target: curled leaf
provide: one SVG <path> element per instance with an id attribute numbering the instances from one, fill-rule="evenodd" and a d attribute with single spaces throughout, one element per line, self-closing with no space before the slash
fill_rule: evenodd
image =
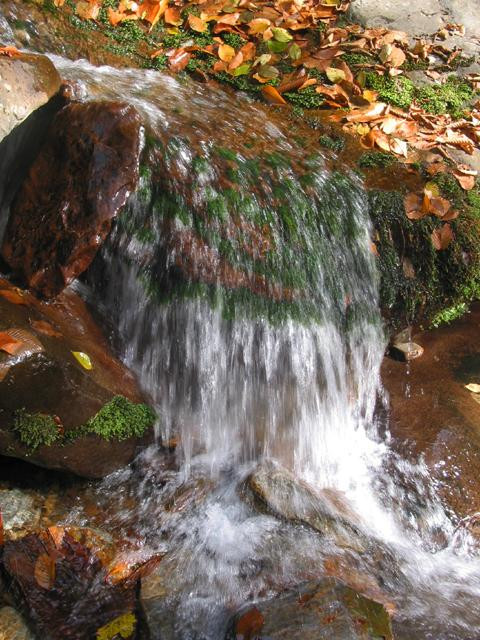
<path id="1" fill-rule="evenodd" d="M 75 358 L 83 368 L 87 370 L 91 370 L 93 369 L 93 365 L 90 358 L 86 353 L 82 352 L 72 351 L 72 353 Z"/>
<path id="2" fill-rule="evenodd" d="M 55 582 L 56 568 L 55 559 L 46 553 L 43 553 L 37 558 L 34 569 L 34 577 L 39 586 L 47 590 L 49 590 L 53 588 Z"/>
<path id="3" fill-rule="evenodd" d="M 444 224 L 442 227 L 434 230 L 431 235 L 432 243 L 436 250 L 445 250 L 450 244 L 453 239 L 453 232 L 449 224 Z"/>

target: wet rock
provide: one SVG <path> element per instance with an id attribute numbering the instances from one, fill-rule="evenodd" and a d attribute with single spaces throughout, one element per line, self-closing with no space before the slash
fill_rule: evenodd
<path id="1" fill-rule="evenodd" d="M 369 545 L 368 540 L 359 527 L 360 517 L 353 512 L 345 498 L 338 492 L 326 490 L 316 491 L 305 483 L 297 479 L 285 469 L 270 463 L 261 466 L 248 477 L 246 485 L 258 503 L 269 511 L 287 520 L 308 525 L 321 534 L 333 538 L 338 546 L 352 549 L 359 552 L 365 551 Z"/>
<path id="2" fill-rule="evenodd" d="M 17 534 L 21 534 L 26 529 L 33 529 L 39 524 L 41 512 L 33 497 L 26 492 L 19 489 L 14 489 L 8 490 L 4 489 L 0 489 L 0 513 L 2 514 L 4 531 L 6 535 L 12 537 Z"/>
<path id="3" fill-rule="evenodd" d="M 45 104 L 58 92 L 61 82 L 60 77 L 52 62 L 44 55 L 20 54 L 14 57 L 0 56 L 0 142 L 17 126 L 33 112 Z"/>
<path id="4" fill-rule="evenodd" d="M 53 297 L 88 267 L 110 231 L 112 221 L 137 183 L 140 146 L 140 121 L 135 109 L 125 104 L 114 102 L 92 102 L 87 104 L 73 103 L 64 107 L 55 117 L 48 133 L 48 137 L 13 203 L 2 249 L 3 257 L 16 274 L 33 290 L 45 297 Z"/>
<path id="5" fill-rule="evenodd" d="M 117 582 L 111 579 L 112 574 L 111 567 L 115 557 L 115 547 L 107 535 L 89 529 L 68 527 L 52 527 L 37 534 L 32 534 L 13 542 L 7 542 L 4 548 L 2 564 L 8 586 L 16 601 L 26 613 L 38 636 L 46 640 L 78 640 L 82 638 L 112 638 L 118 635 L 126 640 L 134 637 L 137 624 L 135 612 L 136 594 L 136 583 Z"/>
<path id="6" fill-rule="evenodd" d="M 388 353 L 393 358 L 400 361 L 407 362 L 418 358 L 422 356 L 424 352 L 423 347 L 413 342 L 407 342 L 401 343 L 401 342 L 390 345 Z"/>
<path id="7" fill-rule="evenodd" d="M 20 613 L 11 607 L 2 607 L 0 610 L 0 640 L 35 640 L 34 636 L 29 629 Z"/>
<path id="8" fill-rule="evenodd" d="M 131 462 L 138 451 L 152 439 L 153 414 L 142 402 L 142 395 L 132 375 L 111 353 L 104 337 L 90 315 L 83 301 L 71 291 L 66 291 L 52 304 L 41 303 L 31 295 L 16 289 L 4 280 L 0 280 L 0 334 L 15 336 L 14 353 L 0 352 L 0 454 L 23 459 L 48 468 L 69 471 L 84 477 L 101 477 Z M 90 368 L 76 358 L 74 354 L 86 354 Z"/>
<path id="9" fill-rule="evenodd" d="M 381 604 L 365 598 L 353 590 L 332 578 L 325 578 L 319 582 L 303 584 L 281 596 L 270 600 L 261 601 L 245 607 L 238 612 L 230 623 L 225 640 L 278 640 L 282 639 L 295 640 L 363 640 L 393 639 L 389 616 Z"/>

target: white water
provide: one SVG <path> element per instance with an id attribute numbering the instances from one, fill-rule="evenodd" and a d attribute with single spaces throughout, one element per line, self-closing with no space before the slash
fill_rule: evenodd
<path id="1" fill-rule="evenodd" d="M 377 298 L 375 264 L 369 252 L 369 229 L 366 199 L 360 184 L 352 178 L 348 191 L 328 185 L 328 171 L 319 161 L 314 168 L 320 236 L 329 227 L 322 219 L 325 203 L 336 208 L 338 219 L 349 219 L 355 228 L 354 241 L 349 243 L 344 235 L 312 246 L 319 270 L 306 289 L 319 308 L 317 321 L 301 323 L 290 318 L 274 326 L 262 314 L 253 318 L 244 310 L 225 318 L 225 301 L 220 293 L 214 306 L 207 297 L 175 298 L 161 304 L 146 293 L 145 278 L 175 264 L 175 251 L 149 253 L 137 237 L 119 226 L 103 253 L 99 271 L 108 287 L 97 287 L 103 307 L 118 330 L 124 361 L 133 368 L 158 409 L 160 437 L 179 436 L 180 472 L 163 472 L 155 451 L 147 452 L 139 465 L 143 472 L 125 470 L 107 479 L 100 490 L 118 498 L 118 513 L 111 525 L 120 529 L 132 519 L 147 547 L 170 550 L 160 569 L 168 577 L 169 597 L 157 614 L 159 629 L 166 638 L 222 639 L 227 605 L 276 592 L 284 586 L 322 573 L 324 560 L 333 554 L 344 558 L 348 566 L 374 576 L 400 613 L 402 639 L 476 639 L 479 617 L 476 610 L 480 589 L 480 566 L 470 540 L 457 535 L 436 494 L 425 465 L 406 463 L 388 449 L 388 434 L 381 437 L 375 421 L 375 405 L 384 399 L 378 374 L 384 348 Z M 173 177 L 166 180 L 168 190 L 190 193 L 194 207 L 201 208 L 209 188 L 216 190 L 220 169 L 211 161 L 196 190 L 189 183 L 194 155 L 201 149 L 209 158 L 213 130 L 224 142 L 230 125 L 240 137 L 250 135 L 252 128 L 268 145 L 296 158 L 301 152 L 282 129 L 270 122 L 265 110 L 245 100 L 228 98 L 223 92 L 151 72 L 115 70 L 53 59 L 64 76 L 84 82 L 85 96 L 127 100 L 134 104 L 164 144 L 176 140 L 176 152 L 165 165 Z M 392 566 L 379 568 L 372 559 L 348 553 L 309 530 L 258 513 L 238 496 L 238 487 L 256 462 L 266 457 L 276 459 L 317 488 L 335 489 L 357 515 L 357 525 L 374 538 L 388 544 L 396 559 Z M 200 477 L 212 484 L 205 501 L 181 514 L 171 514 L 163 505 L 177 487 L 194 483 Z M 344 313 L 351 302 L 363 302 L 373 313 L 358 317 L 346 334 Z M 135 196 L 127 213 L 136 225 L 144 221 L 146 199 Z M 123 494 L 136 496 L 138 507 L 122 512 Z M 304 202 L 296 191 L 289 204 L 295 215 Z M 450 544 L 440 551 L 433 538 L 439 530 Z M 259 206 L 276 211 L 267 189 Z M 278 172 L 277 179 L 292 179 L 291 169 Z M 160 222 L 155 237 L 161 238 Z"/>

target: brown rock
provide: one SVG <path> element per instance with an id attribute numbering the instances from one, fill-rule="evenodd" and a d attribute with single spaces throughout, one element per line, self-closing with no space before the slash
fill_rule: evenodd
<path id="1" fill-rule="evenodd" d="M 85 477 L 101 477 L 131 462 L 140 448 L 152 438 L 152 429 L 142 438 L 134 438 L 106 440 L 94 434 L 79 437 L 72 441 L 61 439 L 48 446 L 44 444 L 33 448 L 26 445 L 12 428 L 19 410 L 24 410 L 27 414 L 54 417 L 61 433 L 67 437 L 70 431 L 80 428 L 115 396 L 124 396 L 133 403 L 142 402 L 142 395 L 132 374 L 113 356 L 102 333 L 91 317 L 83 301 L 71 291 L 66 291 L 50 304 L 40 302 L 30 294 L 14 288 L 5 280 L 0 280 L 0 332 L 15 334 L 21 342 L 16 353 L 10 354 L 0 350 L 0 454 L 24 459 L 44 467 L 72 472 Z M 73 352 L 87 353 L 93 368 L 86 370 L 74 356 Z M 30 348 L 30 343 L 41 348 Z"/>
<path id="2" fill-rule="evenodd" d="M 50 128 L 47 139 L 14 201 L 3 244 L 2 255 L 11 268 L 35 291 L 46 297 L 55 296 L 70 282 L 87 268 L 110 231 L 112 221 L 137 183 L 140 146 L 140 120 L 135 109 L 125 104 L 112 102 L 92 102 L 87 104 L 74 103 L 66 106 L 57 114 Z"/>
<path id="3" fill-rule="evenodd" d="M 115 546 L 105 534 L 89 529 L 69 527 L 51 527 L 45 530 L 5 544 L 2 562 L 7 582 L 16 602 L 24 609 L 39 637 L 46 640 L 79 640 L 83 638 L 95 638 L 100 629 L 104 628 L 103 637 L 115 637 L 122 629 L 121 637 L 126 639 L 134 637 L 137 621 L 134 612 L 136 603 L 135 582 L 112 583 L 108 578 L 115 555 Z"/>
<path id="4" fill-rule="evenodd" d="M 366 598 L 333 578 L 325 578 L 319 582 L 303 584 L 279 597 L 249 605 L 240 610 L 231 621 L 225 640 L 278 640 L 282 639 L 297 640 L 364 640 L 382 638 L 386 640 L 393 640 L 389 616 L 382 605 Z"/>

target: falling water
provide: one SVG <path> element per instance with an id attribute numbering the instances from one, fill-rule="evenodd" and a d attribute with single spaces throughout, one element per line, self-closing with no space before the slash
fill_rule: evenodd
<path id="1" fill-rule="evenodd" d="M 178 440 L 176 468 L 166 464 L 157 446 L 144 453 L 135 466 L 108 477 L 95 494 L 100 505 L 115 500 L 109 525 L 123 534 L 133 528 L 146 549 L 167 551 L 158 578 L 168 584 L 168 597 L 149 613 L 163 638 L 223 639 L 227 611 L 249 599 L 272 594 L 296 581 L 320 575 L 332 555 L 346 564 L 349 574 L 368 575 L 401 610 L 400 638 L 469 638 L 476 622 L 471 603 L 478 597 L 479 562 L 470 559 L 468 542 L 456 535 L 421 461 L 414 466 L 390 452 L 387 429 L 376 410 L 386 403 L 378 375 L 385 344 L 378 303 L 376 270 L 370 247 L 367 198 L 361 182 L 354 174 L 330 170 L 327 159 L 308 148 L 261 106 L 241 97 L 232 99 L 223 90 L 153 72 L 102 68 L 53 58 L 62 75 L 79 83 L 77 90 L 86 99 L 104 98 L 128 101 L 138 109 L 144 121 L 144 164 L 139 185 L 87 277 L 88 293 L 114 328 L 118 348 L 157 408 L 159 444 Z M 319 491 L 333 491 L 359 530 L 381 550 L 382 561 L 329 537 L 258 512 L 242 494 L 245 479 L 261 460 L 275 460 Z M 178 494 L 187 496 L 185 510 L 168 508 Z M 455 542 L 448 546 L 434 542 L 437 531 Z M 71 519 L 87 518 L 79 510 Z"/>

